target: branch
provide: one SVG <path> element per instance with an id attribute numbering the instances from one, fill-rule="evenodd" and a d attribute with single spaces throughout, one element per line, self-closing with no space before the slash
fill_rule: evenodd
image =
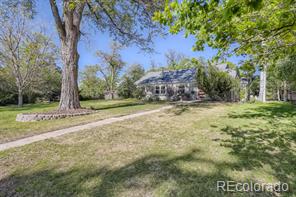
<path id="1" fill-rule="evenodd" d="M 96 1 L 100 7 L 101 7 L 103 11 L 109 19 L 114 27 L 122 34 L 125 35 L 127 35 L 132 38 L 133 36 L 133 35 L 129 33 L 124 31 L 119 27 L 118 26 L 115 21 L 114 21 L 112 16 L 109 14 L 108 10 L 106 10 L 106 9 L 102 3 L 98 0 L 96 0 Z"/>
<path id="2" fill-rule="evenodd" d="M 59 35 L 59 36 L 61 40 L 65 40 L 66 35 L 66 31 L 65 30 L 64 25 L 59 14 L 58 8 L 56 4 L 56 0 L 49 0 L 50 2 L 51 8 L 55 21 Z"/>
<path id="3" fill-rule="evenodd" d="M 109 82 L 107 75 L 106 75 L 101 67 L 99 67 L 99 71 L 103 76 L 104 80 L 105 78 L 106 86 L 107 84 L 109 91 L 111 88 L 111 84 Z"/>

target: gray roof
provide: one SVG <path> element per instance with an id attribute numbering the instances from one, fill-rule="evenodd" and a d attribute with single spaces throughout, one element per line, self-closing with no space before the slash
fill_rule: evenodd
<path id="1" fill-rule="evenodd" d="M 192 69 L 187 69 L 168 71 L 150 72 L 148 73 L 137 81 L 134 83 L 137 85 L 156 84 L 171 83 L 186 83 L 195 82 L 196 80 L 196 69 L 194 68 L 190 68 Z"/>

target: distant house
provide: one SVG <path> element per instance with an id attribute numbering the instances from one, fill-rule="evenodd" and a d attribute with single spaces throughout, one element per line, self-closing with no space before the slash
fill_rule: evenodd
<path id="1" fill-rule="evenodd" d="M 119 97 L 117 91 L 105 91 L 104 94 L 104 98 L 105 100 L 109 100 L 118 99 Z"/>
<path id="2" fill-rule="evenodd" d="M 150 72 L 137 81 L 136 80 L 136 85 L 143 88 L 145 92 L 147 98 L 157 99 L 162 100 L 194 100 L 198 99 L 198 89 L 196 79 L 196 71 L 195 67 L 190 69 L 187 69 L 168 71 Z"/>
<path id="3" fill-rule="evenodd" d="M 237 71 L 232 68 L 226 63 L 221 63 L 223 64 L 219 64 L 215 65 L 219 70 L 227 73 L 232 77 L 234 78 L 238 77 L 238 75 Z"/>

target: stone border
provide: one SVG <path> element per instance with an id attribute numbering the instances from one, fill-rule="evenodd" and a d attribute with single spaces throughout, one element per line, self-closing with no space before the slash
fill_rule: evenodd
<path id="1" fill-rule="evenodd" d="M 16 121 L 21 122 L 30 122 L 46 120 L 61 119 L 63 118 L 76 116 L 87 115 L 95 112 L 96 111 L 87 110 L 85 111 L 72 112 L 67 113 L 63 112 L 59 113 L 58 112 L 48 113 L 25 113 L 17 114 L 16 119 Z"/>

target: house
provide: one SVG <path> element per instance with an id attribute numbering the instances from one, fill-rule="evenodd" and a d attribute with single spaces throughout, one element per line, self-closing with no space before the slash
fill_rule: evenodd
<path id="1" fill-rule="evenodd" d="M 196 68 L 191 68 L 189 69 L 176 70 L 166 71 L 150 72 L 137 81 L 136 82 L 136 86 L 143 88 L 147 99 L 156 100 L 169 100 L 173 101 L 178 100 L 199 100 L 210 99 L 198 86 L 196 79 L 197 72 Z M 228 73 L 232 78 L 238 78 L 238 73 L 226 63 L 218 64 L 216 66 L 218 70 Z M 236 101 L 239 99 L 237 93 L 236 95 L 236 90 L 230 90 L 230 101 Z M 246 81 L 241 81 L 241 85 L 242 87 Z"/>
<path id="2" fill-rule="evenodd" d="M 143 88 L 147 99 L 166 100 L 195 100 L 199 99 L 198 90 L 196 79 L 197 72 L 195 68 L 190 68 L 192 69 L 187 69 L 167 71 L 151 72 L 148 73 L 136 82 L 136 85 Z"/>
<path id="3" fill-rule="evenodd" d="M 104 98 L 105 100 L 109 100 L 118 99 L 119 97 L 117 91 L 105 91 L 104 94 Z"/>

